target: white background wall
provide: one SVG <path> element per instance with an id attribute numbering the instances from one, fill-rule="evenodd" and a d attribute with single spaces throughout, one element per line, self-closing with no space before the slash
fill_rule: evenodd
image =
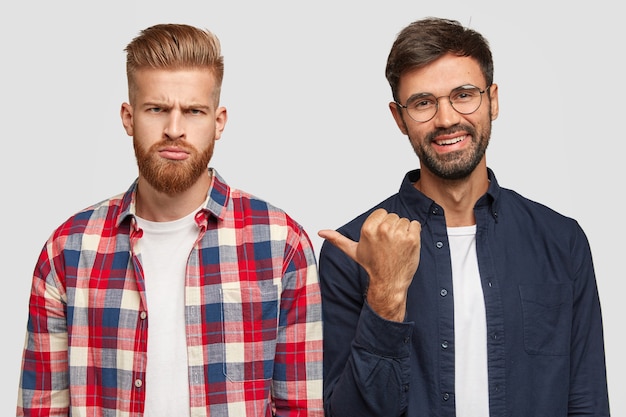
<path id="1" fill-rule="evenodd" d="M 535 0 L 514 3 L 482 0 L 470 2 L 416 1 L 370 2 L 317 0 L 309 2 L 120 1 L 38 1 L 4 2 L 0 9 L 1 59 L 0 72 L 0 175 L 2 188 L 0 250 L 3 301 L 0 306 L 3 323 L 0 387 L 0 416 L 14 414 L 31 276 L 38 253 L 51 231 L 76 210 L 125 190 L 137 174 L 131 142 L 119 120 L 119 105 L 127 99 L 123 47 L 145 26 L 167 22 L 187 23 L 208 28 L 221 38 L 226 67 L 222 103 L 229 111 L 229 121 L 212 163 L 228 182 L 282 207 L 307 228 L 317 251 L 322 243 L 315 233 L 322 228 L 336 228 L 397 190 L 405 172 L 418 166 L 408 140 L 398 131 L 386 106 L 391 97 L 384 75 L 386 56 L 398 31 L 413 20 L 428 16 L 452 17 L 482 32 L 491 43 L 495 62 L 495 80 L 500 86 L 500 116 L 495 122 L 487 160 L 501 184 L 579 220 L 592 245 L 603 311 L 612 415 L 626 415 L 623 344 L 624 267 L 623 168 L 626 83 L 622 62 L 624 45 L 623 22 L 618 3 L 605 1 L 558 4 Z"/>

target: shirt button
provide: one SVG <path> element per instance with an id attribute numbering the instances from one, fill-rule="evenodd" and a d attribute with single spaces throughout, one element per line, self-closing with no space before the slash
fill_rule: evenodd
<path id="1" fill-rule="evenodd" d="M 448 347 L 448 341 L 443 341 L 441 344 L 441 346 L 443 349 L 447 349 Z"/>
<path id="2" fill-rule="evenodd" d="M 406 344 L 409 343 L 410 339 L 409 335 L 408 337 L 407 335 L 404 339 L 404 343 Z"/>
<path id="3" fill-rule="evenodd" d="M 141 379 L 136 379 L 134 383 L 134 384 L 136 388 L 141 388 L 143 384 Z"/>
<path id="4" fill-rule="evenodd" d="M 448 401 L 450 397 L 450 394 L 448 393 L 444 393 L 442 397 L 444 401 Z"/>
<path id="5" fill-rule="evenodd" d="M 140 314 L 140 318 L 143 320 L 146 319 L 147 315 L 148 314 L 144 311 L 143 310 Z"/>
<path id="6" fill-rule="evenodd" d="M 439 250 L 440 249 L 444 246 L 443 242 L 439 241 L 437 243 L 436 241 L 436 246 Z"/>
<path id="7" fill-rule="evenodd" d="M 444 287 L 442 290 L 441 288 L 440 295 L 443 297 L 445 297 L 447 294 L 448 293 L 446 289 Z"/>

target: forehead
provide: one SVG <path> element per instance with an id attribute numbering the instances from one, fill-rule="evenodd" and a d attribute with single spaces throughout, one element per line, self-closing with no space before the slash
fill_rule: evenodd
<path id="1" fill-rule="evenodd" d="M 485 83 L 485 78 L 478 63 L 475 59 L 468 57 L 461 57 L 451 54 L 446 54 L 429 64 L 423 67 L 407 71 L 401 74 L 398 89 L 399 99 L 404 100 L 413 94 L 425 92 L 432 93 L 436 95 L 446 95 L 453 89 L 462 85 L 471 84 L 481 88 L 486 87 Z"/>
<path id="2" fill-rule="evenodd" d="M 134 94 L 137 99 L 141 101 L 163 101 L 202 102 L 210 100 L 214 95 L 216 85 L 214 77 L 209 70 L 191 68 L 193 69 L 141 69 L 135 72 L 134 77 Z"/>

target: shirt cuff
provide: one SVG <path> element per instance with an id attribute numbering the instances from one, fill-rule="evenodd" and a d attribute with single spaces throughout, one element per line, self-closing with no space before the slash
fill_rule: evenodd
<path id="1" fill-rule="evenodd" d="M 413 329 L 413 322 L 397 322 L 388 320 L 383 318 L 373 311 L 367 302 L 365 302 L 361 311 L 355 337 L 355 343 L 373 354 L 385 357 L 397 358 L 406 357 L 410 354 L 411 337 Z"/>

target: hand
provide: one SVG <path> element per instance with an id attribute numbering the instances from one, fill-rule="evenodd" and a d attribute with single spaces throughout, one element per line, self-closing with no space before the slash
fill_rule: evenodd
<path id="1" fill-rule="evenodd" d="M 367 301 L 371 308 L 382 317 L 389 320 L 404 321 L 408 288 L 418 267 L 421 247 L 421 225 L 418 221 L 401 218 L 396 213 L 389 213 L 383 209 L 378 209 L 370 214 L 362 226 L 360 241 L 356 242 L 333 230 L 319 230 L 318 235 L 336 246 L 352 259 L 363 267 L 369 276 L 369 284 L 367 292 Z"/>

